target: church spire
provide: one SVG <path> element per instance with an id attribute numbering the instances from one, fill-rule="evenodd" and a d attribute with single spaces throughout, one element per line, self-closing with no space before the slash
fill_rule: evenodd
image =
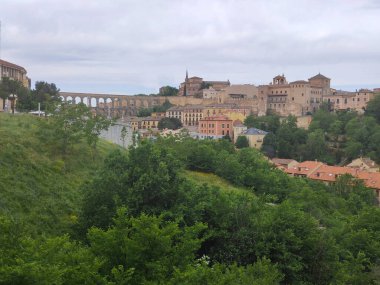
<path id="1" fill-rule="evenodd" d="M 187 90 L 186 86 L 187 88 L 188 78 L 188 71 L 186 68 L 186 74 L 184 86 L 184 91 L 183 95 L 186 96 L 187 96 Z"/>

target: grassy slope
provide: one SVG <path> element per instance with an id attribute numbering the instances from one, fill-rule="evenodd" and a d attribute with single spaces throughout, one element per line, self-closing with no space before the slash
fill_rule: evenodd
<path id="1" fill-rule="evenodd" d="M 246 194 L 254 196 L 252 192 L 247 189 L 243 187 L 238 187 L 233 185 L 227 181 L 221 178 L 214 174 L 210 173 L 206 173 L 186 170 L 184 175 L 191 181 L 196 184 L 201 185 L 206 183 L 210 186 L 214 186 L 219 187 L 222 191 L 231 192 L 242 194 Z"/>
<path id="2" fill-rule="evenodd" d="M 60 233 L 67 232 L 70 226 L 75 223 L 81 194 L 78 187 L 93 175 L 107 153 L 117 147 L 105 142 L 100 142 L 98 148 L 99 152 L 94 158 L 89 147 L 84 143 L 77 146 L 64 162 L 59 155 L 52 155 L 51 146 L 45 145 L 36 135 L 39 118 L 23 115 L 12 116 L 8 114 L 0 113 L 0 215 L 5 215 L 24 224 L 24 227 L 30 230 L 51 233 Z"/>

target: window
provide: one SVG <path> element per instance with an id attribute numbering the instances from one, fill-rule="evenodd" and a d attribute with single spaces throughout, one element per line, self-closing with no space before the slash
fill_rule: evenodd
<path id="1" fill-rule="evenodd" d="M 294 101 L 294 97 L 292 97 L 292 101 Z"/>
<path id="2" fill-rule="evenodd" d="M 222 124 L 222 128 L 224 128 L 224 124 Z"/>
<path id="3" fill-rule="evenodd" d="M 222 135 L 224 135 L 225 134 L 223 129 L 222 131 Z"/>
<path id="4" fill-rule="evenodd" d="M 227 124 L 227 128 L 229 128 L 229 124 Z M 227 130 L 227 132 L 228 132 L 228 131 Z"/>

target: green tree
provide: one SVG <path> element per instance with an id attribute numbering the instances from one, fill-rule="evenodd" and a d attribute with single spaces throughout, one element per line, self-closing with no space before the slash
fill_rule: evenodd
<path id="1" fill-rule="evenodd" d="M 18 96 L 20 92 L 25 92 L 24 89 L 25 89 L 19 81 L 15 80 L 13 80 L 7 77 L 3 77 L 0 83 L 0 96 L 3 100 L 3 109 L 5 109 L 5 102 L 7 98 L 9 98 L 10 95 L 13 94 Z"/>
<path id="2" fill-rule="evenodd" d="M 112 121 L 101 115 L 91 113 L 90 109 L 88 107 L 88 111 L 84 110 L 85 113 L 87 113 L 87 118 L 85 118 L 84 129 L 84 135 L 86 139 L 88 144 L 94 149 L 92 150 L 96 150 L 97 145 L 101 131 L 106 130 L 112 125 Z"/>
<path id="3" fill-rule="evenodd" d="M 319 129 L 315 131 L 308 134 L 308 137 L 306 143 L 306 152 L 304 155 L 306 160 L 315 160 L 313 159 L 321 160 L 325 160 L 326 157 L 327 147 L 323 130 Z"/>
<path id="4" fill-rule="evenodd" d="M 163 129 L 170 129 L 174 130 L 178 129 L 182 127 L 182 125 L 181 121 L 177 118 L 169 118 L 165 117 L 160 120 L 158 124 L 158 129 L 162 130 Z"/>
<path id="5" fill-rule="evenodd" d="M 178 91 L 179 91 L 177 88 L 169 86 L 164 86 L 160 88 L 159 96 L 176 96 L 178 95 Z"/>
<path id="6" fill-rule="evenodd" d="M 198 285 L 198 284 L 213 285 L 230 285 L 234 284 L 247 285 L 272 285 L 279 284 L 283 277 L 275 265 L 271 264 L 268 259 L 260 259 L 255 263 L 245 267 L 234 264 L 230 266 L 226 266 L 222 264 L 215 264 L 211 267 L 206 257 L 202 257 L 197 264 L 188 266 L 188 268 L 184 271 L 176 271 L 173 278 L 170 280 L 168 284 Z"/>
<path id="7" fill-rule="evenodd" d="M 125 141 L 127 134 L 127 129 L 124 125 L 121 130 L 121 136 L 123 144 L 123 147 L 125 147 Z"/>
<path id="8" fill-rule="evenodd" d="M 41 103 L 41 109 L 45 111 L 46 112 L 53 112 L 55 108 L 56 105 L 61 102 L 61 98 L 59 96 L 59 90 L 54 83 L 49 83 L 42 81 L 37 81 L 35 84 L 35 88 L 31 93 L 34 102 L 33 107 L 36 108 L 38 103 Z"/>
<path id="9" fill-rule="evenodd" d="M 247 138 L 245 137 L 247 136 L 238 136 L 237 140 L 235 144 L 236 147 L 240 149 L 242 148 L 249 147 L 249 143 Z"/>
<path id="10" fill-rule="evenodd" d="M 93 253 L 104 260 L 103 269 L 109 276 L 111 272 L 117 271 L 121 272 L 133 270 L 133 274 L 127 274 L 130 284 L 139 284 L 150 282 L 164 283 L 167 278 L 173 276 L 175 270 L 184 270 L 189 264 L 193 264 L 196 252 L 200 247 L 203 239 L 201 236 L 206 227 L 203 223 L 197 223 L 192 226 L 179 227 L 179 221 L 165 221 L 164 216 L 149 216 L 145 214 L 135 218 L 126 216 L 125 209 L 120 209 L 117 216 L 114 220 L 114 226 L 106 230 L 94 228 L 90 229 L 88 236 Z"/>
<path id="11" fill-rule="evenodd" d="M 367 106 L 365 114 L 373 117 L 377 120 L 378 123 L 380 123 L 380 96 L 378 93 L 374 98 L 367 103 Z"/>
<path id="12" fill-rule="evenodd" d="M 79 142 L 83 135 L 86 123 L 86 118 L 89 118 L 91 115 L 88 108 L 83 104 L 81 103 L 77 105 L 73 104 L 62 104 L 59 109 L 56 110 L 51 118 L 49 118 L 49 126 L 53 133 L 53 139 L 61 151 L 61 154 L 65 157 L 67 153 L 68 148 Z"/>

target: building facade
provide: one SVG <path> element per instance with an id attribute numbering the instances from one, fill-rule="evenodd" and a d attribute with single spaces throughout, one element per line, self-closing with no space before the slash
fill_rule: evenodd
<path id="1" fill-rule="evenodd" d="M 259 98 L 261 109 L 283 116 L 291 115 L 300 116 L 306 115 L 314 112 L 318 109 L 323 101 L 323 96 L 329 94 L 330 94 L 330 79 L 320 74 L 319 74 L 306 80 L 299 80 L 291 82 L 287 82 L 285 75 L 279 75 L 273 78 L 272 82 L 267 85 L 260 85 L 258 88 Z"/>
<path id="2" fill-rule="evenodd" d="M 19 81 L 25 87 L 29 89 L 31 84 L 30 78 L 27 77 L 27 72 L 25 68 L 20 66 L 0 59 L 0 82 L 5 77 L 10 78 L 8 79 Z M 11 109 L 11 105 L 15 106 L 17 99 L 12 101 L 5 99 L 0 98 L 0 111 L 6 111 L 3 109 Z"/>
<path id="3" fill-rule="evenodd" d="M 240 135 L 246 137 L 248 141 L 250 147 L 258 149 L 260 149 L 263 143 L 263 141 L 268 132 L 255 128 L 249 128 L 241 133 Z"/>
<path id="4" fill-rule="evenodd" d="M 361 89 L 355 92 L 351 92 L 339 90 L 332 90 L 331 94 L 325 95 L 323 101 L 328 103 L 331 109 L 335 111 L 346 110 L 353 110 L 362 113 L 365 111 L 368 102 L 374 98 L 375 94 L 374 92 L 368 89 Z"/>
<path id="5" fill-rule="evenodd" d="M 202 118 L 199 122 L 199 124 L 198 131 L 200 135 L 206 136 L 214 138 L 220 138 L 226 136 L 230 136 L 232 139 L 233 135 L 233 121 L 227 117 L 225 116 L 211 116 L 213 117 L 208 117 Z"/>
<path id="6" fill-rule="evenodd" d="M 176 106 L 169 108 L 166 112 L 166 117 L 179 119 L 184 126 L 198 126 L 199 120 L 203 118 L 203 112 L 204 106 L 202 105 L 187 105 L 185 106 Z"/>
<path id="7" fill-rule="evenodd" d="M 30 89 L 31 85 L 31 80 L 27 76 L 27 72 L 25 68 L 20 66 L 0 59 L 0 81 L 1 81 L 3 77 L 7 77 L 13 80 L 16 80 L 22 83 L 23 86 Z"/>
<path id="8" fill-rule="evenodd" d="M 202 93 L 204 89 L 207 89 L 211 87 L 216 91 L 222 90 L 223 89 L 228 86 L 230 86 L 230 82 L 228 81 L 204 81 L 203 78 L 194 76 L 195 77 L 188 77 L 188 73 L 186 70 L 186 74 L 185 81 L 180 84 L 179 89 L 178 95 L 181 96 L 189 96 L 200 97 L 200 99 L 203 95 Z"/>

